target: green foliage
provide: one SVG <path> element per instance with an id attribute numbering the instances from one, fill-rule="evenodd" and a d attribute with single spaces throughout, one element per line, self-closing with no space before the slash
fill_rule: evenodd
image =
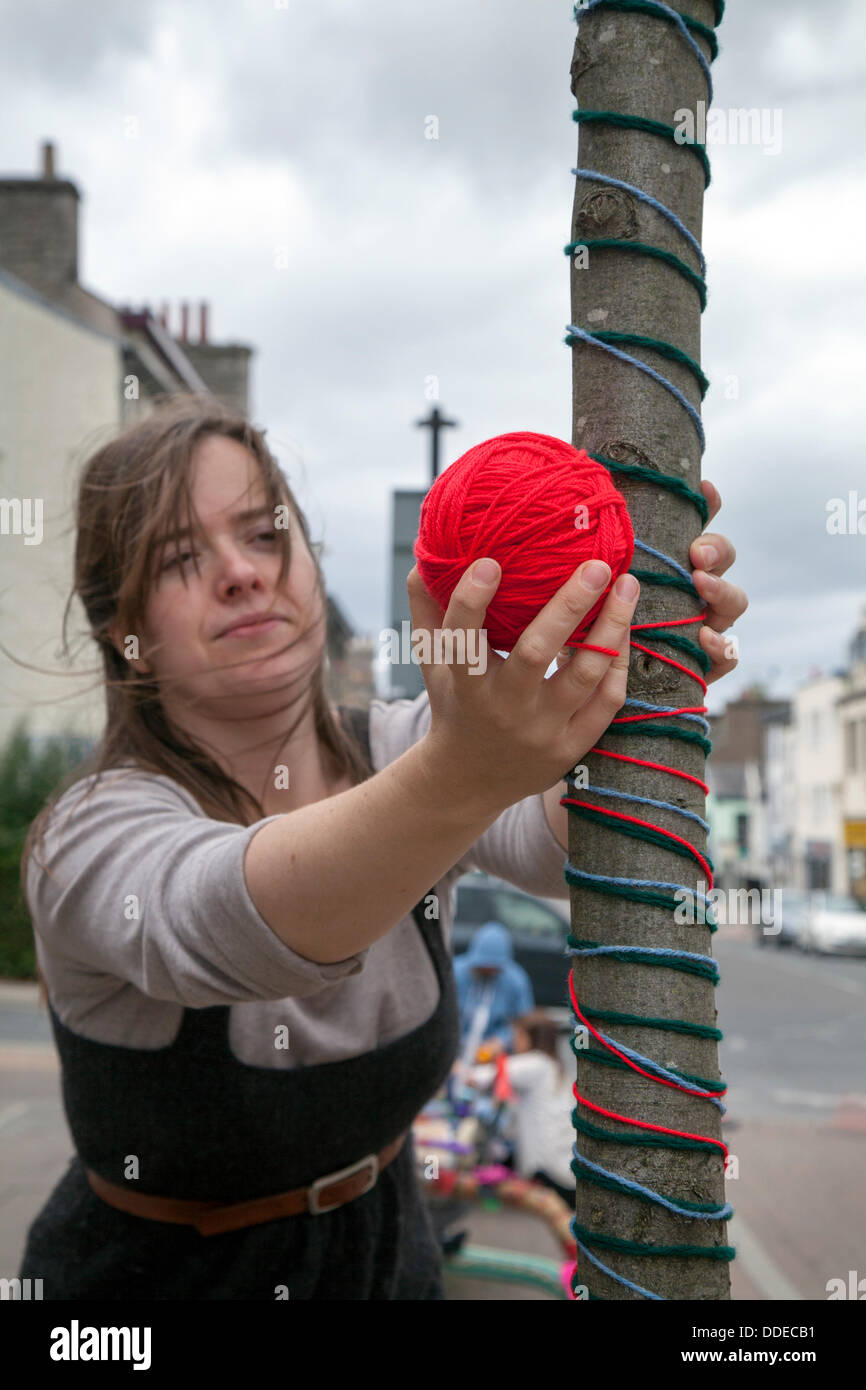
<path id="1" fill-rule="evenodd" d="M 23 719 L 12 732 L 0 754 L 0 976 L 35 979 L 36 966 L 32 927 L 20 886 L 20 862 L 29 826 L 57 786 L 82 760 L 89 748 L 89 741 L 68 733 L 37 740 L 29 737 Z"/>

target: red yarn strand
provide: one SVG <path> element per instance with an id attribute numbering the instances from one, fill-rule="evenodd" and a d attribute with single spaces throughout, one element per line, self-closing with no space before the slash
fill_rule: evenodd
<path id="1" fill-rule="evenodd" d="M 573 980 L 573 973 L 569 973 L 569 988 L 573 1007 L 576 1014 L 584 1025 L 603 1046 L 612 1052 L 632 1070 L 657 1083 L 703 1099 L 708 1098 L 703 1091 L 699 1091 L 685 1083 L 675 1082 L 646 1071 L 612 1044 L 604 1039 L 582 1013 L 577 1000 Z M 711 1093 L 717 1097 L 725 1094 L 727 1088 L 723 1087 L 720 1091 Z"/>
<path id="2" fill-rule="evenodd" d="M 672 832 L 645 820 L 624 813 L 618 812 L 570 797 L 565 796 L 560 799 L 560 804 L 573 805 L 587 808 L 606 816 L 639 825 L 652 830 L 683 845 L 697 861 L 707 875 L 708 884 L 711 890 L 713 885 L 713 875 L 708 862 L 700 852 L 688 841 Z"/>
<path id="3" fill-rule="evenodd" d="M 617 724 L 636 721 L 657 719 L 659 716 L 657 712 L 650 712 L 642 714 L 616 717 L 610 723 Z M 665 712 L 667 717 L 679 716 L 690 713 L 697 713 L 704 714 L 707 710 L 708 706 L 702 706 L 698 707 L 684 707 Z"/>
<path id="4" fill-rule="evenodd" d="M 602 749 L 597 746 L 588 751 L 598 755 L 646 767 L 653 770 L 665 772 L 691 782 L 700 787 L 706 797 L 709 793 L 709 786 L 699 778 L 684 771 L 654 762 Z"/>
<path id="5" fill-rule="evenodd" d="M 692 617 L 687 617 L 674 620 L 663 620 L 654 622 L 635 624 L 631 624 L 631 632 L 641 630 L 661 627 L 666 628 L 685 624 L 702 623 L 706 616 L 706 611 L 703 614 Z"/>
<path id="6" fill-rule="evenodd" d="M 679 1130 L 627 1117 L 606 1109 L 588 1100 L 579 1093 L 575 1082 L 572 1089 L 573 1094 L 578 1103 L 598 1113 L 626 1124 L 657 1132 L 714 1144 L 721 1149 L 726 1158 L 728 1154 L 727 1144 L 712 1137 Z"/>
<path id="7" fill-rule="evenodd" d="M 644 652 L 658 660 L 669 664 L 683 672 L 698 683 L 706 694 L 708 686 L 706 681 L 698 674 L 682 663 L 664 655 L 653 649 L 632 641 L 631 646 L 636 649 Z"/>

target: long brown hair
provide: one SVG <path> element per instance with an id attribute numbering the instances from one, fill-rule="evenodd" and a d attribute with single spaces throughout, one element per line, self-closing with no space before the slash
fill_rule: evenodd
<path id="1" fill-rule="evenodd" d="M 144 613 L 154 578 L 154 561 L 166 536 L 197 523 L 190 486 L 194 451 L 206 437 L 215 435 L 240 442 L 255 459 L 270 507 L 288 506 L 315 561 L 316 586 L 326 612 L 326 585 L 306 520 L 261 431 L 209 393 L 165 396 L 152 412 L 93 453 L 82 468 L 78 487 L 73 587 L 65 607 L 62 626 L 63 652 L 68 655 L 67 625 L 74 596 L 79 596 L 91 634 L 101 653 L 106 707 L 105 731 L 89 755 L 66 776 L 30 826 L 21 861 L 21 881 L 25 902 L 27 860 L 37 846 L 40 854 L 45 831 L 57 801 L 72 784 L 92 775 L 91 793 L 105 771 L 127 764 L 171 777 L 192 794 L 211 818 L 247 825 L 265 817 L 261 802 L 219 765 L 206 749 L 167 718 L 156 681 L 137 671 L 115 645 L 108 628 L 134 634 Z M 297 723 L 313 708 L 316 735 L 326 751 L 336 776 L 359 782 L 372 774 L 372 768 L 357 743 L 333 716 L 326 691 L 326 645 L 323 641 L 321 660 L 312 675 Z M 284 583 L 290 564 L 289 529 L 275 527 L 281 558 L 278 586 Z"/>
<path id="2" fill-rule="evenodd" d="M 559 1028 L 555 1020 L 542 1009 L 537 1008 L 517 1017 L 513 1022 L 520 1026 L 528 1035 L 531 1049 L 543 1052 L 556 1063 L 559 1076 L 564 1075 L 564 1069 L 558 1048 Z"/>

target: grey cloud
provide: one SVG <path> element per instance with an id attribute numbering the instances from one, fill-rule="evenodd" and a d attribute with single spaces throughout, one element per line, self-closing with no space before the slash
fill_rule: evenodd
<path id="1" fill-rule="evenodd" d="M 88 263 L 88 284 L 106 294 L 108 284 L 144 286 L 142 298 L 201 293 L 213 303 L 215 333 L 254 343 L 255 415 L 268 426 L 326 544 L 326 568 L 332 589 L 358 627 L 374 634 L 385 624 L 390 489 L 427 480 L 425 437 L 412 424 L 428 407 L 421 390 L 426 374 L 441 376 L 443 405 L 462 422 L 445 440 L 447 460 L 488 435 L 520 427 L 568 435 L 570 408 L 569 353 L 560 341 L 568 318 L 567 235 L 577 140 L 568 81 L 574 30 L 569 0 L 434 0 L 420 7 L 396 0 L 290 2 L 283 12 L 268 4 L 165 0 L 61 6 L 33 0 L 5 7 L 9 36 L 0 64 L 7 110 L 20 94 L 40 112 L 42 130 L 4 134 L 3 167 L 32 168 L 37 138 L 56 135 L 64 171 L 75 179 L 88 152 L 91 121 L 113 112 L 161 26 L 175 26 L 183 73 L 212 92 L 192 172 L 225 185 L 226 212 L 233 214 L 231 170 L 258 167 L 262 175 L 231 257 L 221 248 L 219 223 L 197 225 L 190 250 L 165 250 L 172 209 L 159 205 L 159 169 L 175 159 L 168 139 L 141 161 L 141 217 L 118 215 L 100 259 Z M 751 593 L 751 608 L 736 628 L 743 633 L 740 673 L 712 690 L 715 701 L 775 667 L 791 680 L 807 664 L 840 662 L 857 595 L 864 592 L 864 552 L 825 534 L 825 498 L 845 493 L 862 448 L 862 428 L 848 399 L 819 399 L 809 376 L 810 351 L 863 318 L 863 276 L 839 275 L 832 250 L 849 209 L 811 205 L 810 180 L 832 172 L 843 197 L 854 196 L 862 139 L 866 9 L 860 0 L 815 5 L 813 0 L 728 4 L 715 76 L 717 106 L 783 108 L 784 149 L 776 158 L 749 147 L 711 149 L 714 174 L 704 217 L 710 240 L 717 213 L 752 209 L 799 181 L 804 189 L 802 223 L 780 229 L 826 266 L 826 275 L 772 277 L 755 270 L 736 244 L 720 242 L 710 265 L 710 300 L 704 320 L 705 364 L 715 380 L 705 408 L 709 445 L 704 467 L 725 498 L 720 523 L 740 552 L 733 577 Z M 319 267 L 291 266 L 282 279 L 255 261 L 257 229 L 266 225 L 272 179 L 286 169 L 300 177 L 326 252 Z M 118 172 L 110 150 L 87 167 L 85 218 L 110 194 Z M 441 249 L 432 258 L 405 244 L 405 208 L 416 209 Z M 526 248 L 502 271 L 493 270 L 494 250 L 505 232 Z M 561 197 L 562 234 L 550 234 L 526 213 L 551 207 Z M 724 402 L 718 376 L 730 370 L 741 377 L 741 402 Z M 793 381 L 799 409 L 775 410 L 773 392 Z M 782 61 L 797 33 L 803 34 L 803 62 Z M 364 256 L 350 238 L 356 224 L 377 254 Z M 424 140 L 424 117 L 439 116 L 440 140 Z M 441 204 L 450 187 L 461 200 L 459 214 Z M 472 225 L 482 236 L 464 252 Z"/>

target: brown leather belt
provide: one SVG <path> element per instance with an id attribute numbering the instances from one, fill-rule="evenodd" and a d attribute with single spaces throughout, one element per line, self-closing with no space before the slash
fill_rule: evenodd
<path id="1" fill-rule="evenodd" d="M 84 1169 L 94 1192 L 110 1205 L 134 1215 L 158 1221 L 193 1225 L 204 1236 L 217 1234 L 301 1213 L 316 1215 L 330 1211 L 364 1194 L 375 1186 L 379 1174 L 397 1156 L 407 1136 L 407 1130 L 378 1154 L 370 1154 L 356 1163 L 317 1179 L 309 1186 L 233 1204 L 170 1198 L 138 1193 L 131 1188 L 109 1182 L 90 1169 Z M 332 1188 L 330 1198 L 323 1197 Z"/>

